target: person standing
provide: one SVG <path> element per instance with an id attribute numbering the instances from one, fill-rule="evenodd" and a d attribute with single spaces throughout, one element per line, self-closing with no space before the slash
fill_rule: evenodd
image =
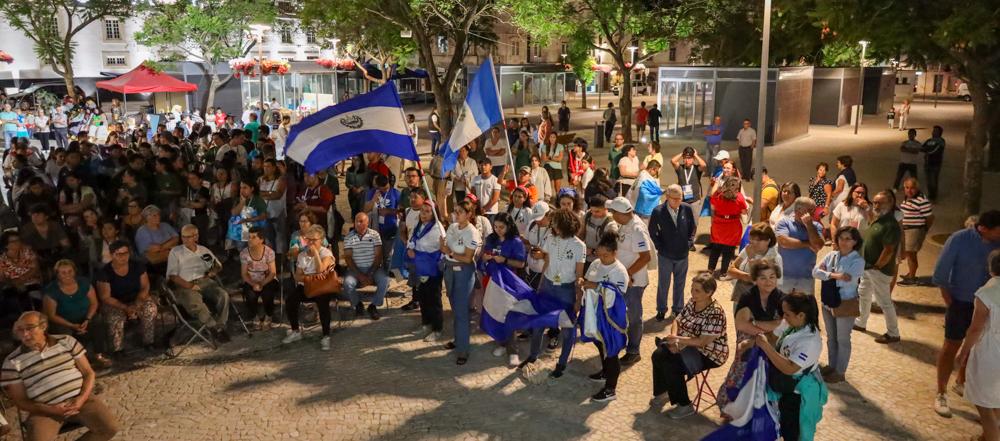
<path id="1" fill-rule="evenodd" d="M 899 124 L 898 126 L 900 131 L 907 130 L 907 126 L 908 118 L 910 111 L 911 104 L 909 99 L 905 99 L 898 112 Z"/>
<path id="2" fill-rule="evenodd" d="M 259 132 L 260 124 L 256 113 L 250 113 L 249 116 L 249 122 L 244 125 L 244 131 L 248 133 L 250 137 L 253 144 L 256 145 L 258 141 L 259 137 Z"/>
<path id="3" fill-rule="evenodd" d="M 937 199 L 939 178 L 943 163 L 943 157 L 946 143 L 942 136 L 943 130 L 942 126 L 935 125 L 932 130 L 932 134 L 931 138 L 925 141 L 922 147 L 924 155 L 924 162 L 927 188 L 929 198 L 933 201 Z"/>
<path id="4" fill-rule="evenodd" d="M 852 349 L 851 342 L 852 325 L 857 311 L 841 311 L 841 304 L 845 309 L 852 303 L 843 304 L 857 298 L 859 282 L 863 274 L 865 262 L 860 253 L 863 245 L 861 233 L 855 227 L 846 227 L 838 232 L 835 241 L 834 251 L 827 254 L 824 258 L 813 270 L 813 276 L 822 281 L 833 281 L 839 301 L 832 299 L 828 300 L 823 296 L 823 304 L 820 308 L 827 332 L 828 365 L 819 370 L 827 383 L 837 383 L 845 380 L 845 374 L 849 364 Z M 834 303 L 838 306 L 829 306 Z"/>
<path id="5" fill-rule="evenodd" d="M 635 122 L 637 133 L 637 137 L 641 138 L 644 134 L 648 120 L 649 111 L 646 107 L 646 102 L 642 101 L 639 108 L 636 109 L 634 117 L 635 117 Z"/>
<path id="6" fill-rule="evenodd" d="M 790 294 L 793 290 L 810 294 L 814 293 L 814 280 L 812 276 L 812 271 L 816 263 L 817 253 L 824 245 L 822 224 L 812 219 L 811 213 L 816 209 L 813 200 L 807 197 L 798 197 L 794 202 L 792 215 L 782 217 L 775 225 L 774 229 L 783 263 L 783 277 L 781 290 Z"/>
<path id="7" fill-rule="evenodd" d="M 741 128 L 737 134 L 738 150 L 740 161 L 740 169 L 743 180 L 748 181 L 752 180 L 753 168 L 753 155 L 757 142 L 757 133 L 755 129 L 751 127 L 751 121 L 748 119 L 744 119 Z"/>
<path id="8" fill-rule="evenodd" d="M 658 109 L 658 105 L 654 103 L 649 111 L 648 120 L 647 122 L 649 127 L 650 135 L 650 141 L 655 142 L 659 142 L 659 129 L 660 119 L 662 115 L 661 111 Z"/>
<path id="9" fill-rule="evenodd" d="M 964 368 L 967 374 L 964 397 L 977 407 L 984 434 L 980 439 L 987 441 L 997 441 L 1000 437 L 998 422 L 1000 406 L 1000 376 L 996 375 L 997 366 L 1000 366 L 1000 333 L 996 332 L 1000 324 L 1000 252 L 995 251 L 990 254 L 988 262 L 991 279 L 975 293 L 974 316 L 968 332 L 966 341 L 958 355 L 959 368 Z"/>
<path id="10" fill-rule="evenodd" d="M 683 201 L 692 207 L 692 212 L 695 217 L 694 222 L 696 224 L 701 210 L 701 206 L 703 202 L 702 197 L 701 178 L 705 173 L 707 165 L 705 161 L 698 155 L 693 147 L 687 146 L 678 154 L 671 158 L 671 164 L 674 168 L 677 175 L 678 183 L 681 187 L 683 194 Z"/>
<path id="11" fill-rule="evenodd" d="M 50 146 L 50 119 L 42 109 L 36 110 L 36 115 L 34 119 L 34 136 L 39 140 L 43 152 L 48 153 Z"/>
<path id="12" fill-rule="evenodd" d="M 558 121 L 558 129 L 559 133 L 564 134 L 569 132 L 569 128 L 571 112 L 570 108 L 567 106 L 566 101 L 562 101 L 560 107 L 557 111 Z"/>
<path id="13" fill-rule="evenodd" d="M 498 181 L 503 181 L 509 168 L 508 161 L 507 147 L 502 141 L 500 126 L 495 126 L 490 131 L 490 137 L 484 142 L 484 149 L 486 157 L 491 162 L 492 171 L 492 175 L 496 177 Z"/>
<path id="14" fill-rule="evenodd" d="M 974 314 L 975 292 L 990 279 L 986 261 L 991 252 L 1000 248 L 1000 210 L 991 210 L 981 214 L 975 226 L 955 232 L 948 239 L 938 258 L 932 279 L 933 283 L 938 286 L 947 309 L 945 315 L 945 340 L 938 358 L 937 367 L 938 374 L 937 395 L 934 404 L 935 411 L 941 416 L 950 417 L 951 411 L 948 405 L 946 391 L 953 368 L 955 357 L 966 335 Z M 964 383 L 961 371 L 956 383 Z"/>
<path id="15" fill-rule="evenodd" d="M 922 148 L 921 144 L 916 139 L 917 129 L 908 129 L 908 139 L 901 144 L 900 149 L 900 158 L 894 183 L 892 189 L 899 189 L 905 174 L 909 174 L 910 178 L 917 179 L 917 164 Z"/>
<path id="16" fill-rule="evenodd" d="M 703 131 L 704 137 L 706 144 L 706 153 L 705 157 L 709 158 L 709 170 L 714 172 L 715 168 L 715 157 L 720 149 L 723 128 L 721 116 L 716 115 L 714 118 L 712 124 L 706 127 Z"/>
<path id="17" fill-rule="evenodd" d="M 924 196 L 920 190 L 918 181 L 912 177 L 903 181 L 904 199 L 899 208 L 903 216 L 901 223 L 904 235 L 903 250 L 900 256 L 900 262 L 904 259 L 908 262 L 908 273 L 901 278 L 899 285 L 917 285 L 916 273 L 918 268 L 918 255 L 926 236 L 934 221 L 933 207 L 930 201 Z"/>
<path id="18" fill-rule="evenodd" d="M 642 360 L 639 352 L 643 329 L 642 316 L 642 296 L 648 283 L 647 263 L 651 260 L 650 245 L 652 241 L 646 226 L 633 212 L 633 208 L 627 198 L 620 196 L 609 202 L 607 206 L 613 218 L 620 226 L 618 236 L 619 243 L 618 258 L 621 263 L 626 266 L 630 279 L 630 283 L 626 293 L 626 302 L 628 321 L 626 354 L 621 359 L 621 365 L 630 365 Z"/>
<path id="19" fill-rule="evenodd" d="M 53 109 L 50 120 L 52 132 L 56 142 L 56 147 L 60 149 L 65 149 L 68 145 L 68 118 L 62 107 L 58 107 Z"/>
<path id="20" fill-rule="evenodd" d="M 617 116 L 614 107 L 613 103 L 609 102 L 607 108 L 603 113 L 602 117 L 604 121 L 604 130 L 605 142 L 609 143 L 614 132 L 614 128 L 617 122 Z"/>
<path id="21" fill-rule="evenodd" d="M 860 315 L 855 322 L 855 329 L 866 331 L 873 297 L 879 303 L 886 321 L 886 333 L 874 339 L 877 343 L 884 344 L 899 342 L 900 336 L 895 307 L 891 298 L 891 283 L 897 271 L 897 254 L 902 234 L 899 224 L 894 215 L 895 199 L 891 191 L 880 191 L 873 199 L 875 219 L 864 234 L 862 253 L 865 260 L 865 270 L 859 286 Z"/>
<path id="22" fill-rule="evenodd" d="M 454 340 L 446 344 L 445 348 L 457 352 L 456 365 L 463 365 L 467 363 L 470 351 L 470 325 L 469 321 L 470 301 L 475 282 L 475 257 L 483 243 L 482 235 L 471 221 L 474 214 L 473 202 L 466 200 L 456 203 L 455 212 L 455 221 L 449 226 L 445 236 L 440 239 L 440 248 L 444 258 L 444 282 L 453 313 L 453 324 Z"/>
<path id="23" fill-rule="evenodd" d="M 683 191 L 680 185 L 672 184 L 666 188 L 667 201 L 652 210 L 649 225 L 649 232 L 652 242 L 656 249 L 658 258 L 658 269 L 657 308 L 656 321 L 666 321 L 668 291 L 673 277 L 673 294 L 670 315 L 671 320 L 680 314 L 684 306 L 684 293 L 688 268 L 688 254 L 694 243 L 697 231 L 696 218 L 690 205 L 683 201 Z"/>
<path id="24" fill-rule="evenodd" d="M 438 145 L 441 141 L 441 131 L 440 118 L 436 108 L 433 108 L 428 118 L 428 131 L 431 137 L 431 150 L 432 154 L 436 154 Z"/>
<path id="25" fill-rule="evenodd" d="M 2 112 L 0 110 L 0 124 L 3 128 L 4 150 L 10 150 L 12 144 L 17 136 L 18 129 L 20 124 L 17 113 L 13 112 L 10 103 L 4 103 Z M 609 102 L 609 107 L 612 105 Z"/>

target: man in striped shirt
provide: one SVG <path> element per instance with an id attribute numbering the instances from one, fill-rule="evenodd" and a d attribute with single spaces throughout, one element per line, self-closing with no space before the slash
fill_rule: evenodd
<path id="1" fill-rule="evenodd" d="M 903 181 L 904 199 L 900 206 L 903 217 L 901 223 L 903 231 L 903 248 L 899 258 L 901 262 L 905 259 L 908 265 L 908 273 L 901 278 L 899 285 L 914 285 L 918 283 L 916 275 L 918 267 L 918 255 L 926 236 L 934 221 L 933 208 L 932 204 L 920 190 L 918 181 L 912 176 Z"/>
<path id="2" fill-rule="evenodd" d="M 90 431 L 80 439 L 97 440 L 111 440 L 118 431 L 118 423 L 106 405 L 92 394 L 95 378 L 95 374 L 86 358 L 82 345 L 69 335 L 47 335 L 47 319 L 40 312 L 30 311 L 21 315 L 14 325 L 14 333 L 23 343 L 4 360 L 0 374 L 0 384 L 17 407 L 29 413 L 27 440 L 55 440 L 62 425 L 68 421 L 81 423 Z"/>
<path id="3" fill-rule="evenodd" d="M 369 227 L 369 216 L 364 212 L 360 212 L 355 216 L 354 229 L 346 238 L 344 243 L 345 253 L 344 257 L 348 268 L 348 275 L 344 278 L 343 285 L 344 290 L 353 305 L 357 316 L 363 314 L 365 310 L 357 292 L 358 288 L 371 285 L 375 285 L 377 289 L 371 304 L 366 308 L 371 320 L 378 320 L 380 316 L 376 308 L 382 305 L 388 288 L 388 277 L 383 267 L 383 248 L 381 238 L 378 232 Z"/>

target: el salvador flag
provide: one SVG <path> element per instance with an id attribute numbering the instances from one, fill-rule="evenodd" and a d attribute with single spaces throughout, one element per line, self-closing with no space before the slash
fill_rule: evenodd
<path id="1" fill-rule="evenodd" d="M 748 363 L 743 377 L 739 385 L 738 394 L 721 410 L 734 419 L 705 437 L 701 441 L 773 441 L 777 439 L 780 427 L 777 408 L 773 402 L 768 400 L 767 381 L 767 357 L 759 347 L 753 347 L 748 354 Z"/>
<path id="2" fill-rule="evenodd" d="M 490 262 L 485 266 L 489 279 L 485 291 L 483 302 L 483 310 L 480 323 L 483 331 L 499 342 L 506 342 L 516 330 L 548 328 L 571 328 L 575 325 L 566 311 L 567 305 L 560 304 L 553 296 L 540 296 L 507 266 L 494 262 Z"/>
<path id="3" fill-rule="evenodd" d="M 394 83 L 390 82 L 374 90 L 320 110 L 292 126 L 285 145 L 285 155 L 302 164 L 308 173 L 315 173 L 331 166 L 337 162 L 365 152 L 377 152 L 412 160 L 419 160 L 413 141 L 408 132 L 401 102 Z"/>
<path id="4" fill-rule="evenodd" d="M 462 147 L 480 136 L 503 119 L 500 97 L 492 60 L 489 56 L 475 73 L 470 83 L 467 95 L 449 139 L 441 148 L 440 153 L 443 158 L 442 173 L 446 173 L 455 167 L 459 151 Z"/>

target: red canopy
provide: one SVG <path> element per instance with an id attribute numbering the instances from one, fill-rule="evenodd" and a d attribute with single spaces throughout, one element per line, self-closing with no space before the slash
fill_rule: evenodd
<path id="1" fill-rule="evenodd" d="M 162 72 L 156 72 L 144 65 L 141 65 L 131 71 L 113 79 L 97 82 L 96 87 L 121 93 L 188 92 L 197 90 L 197 85 L 182 81 Z"/>

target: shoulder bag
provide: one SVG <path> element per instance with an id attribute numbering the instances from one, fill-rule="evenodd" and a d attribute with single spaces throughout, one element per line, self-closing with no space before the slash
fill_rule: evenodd
<path id="1" fill-rule="evenodd" d="M 305 276 L 304 281 L 304 294 L 306 298 L 314 298 L 323 295 L 339 293 L 342 289 L 342 282 L 335 270 L 336 266 L 332 264 L 329 269 L 321 273 Z"/>
<path id="2" fill-rule="evenodd" d="M 836 280 L 832 278 L 827 278 L 829 279 L 821 281 L 821 299 L 823 304 L 831 309 L 835 309 L 841 305 L 842 301 L 839 290 L 836 284 Z M 839 261 L 838 256 L 834 256 L 831 266 L 827 271 L 836 272 L 836 266 Z"/>

